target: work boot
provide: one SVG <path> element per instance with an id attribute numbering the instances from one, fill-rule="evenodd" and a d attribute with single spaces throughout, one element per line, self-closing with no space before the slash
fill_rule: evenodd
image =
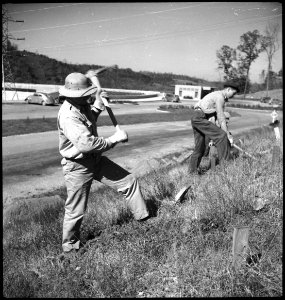
<path id="1" fill-rule="evenodd" d="M 137 220 L 138 222 L 143 223 L 150 219 L 151 217 L 149 214 L 148 216 L 142 219 Z"/>
<path id="2" fill-rule="evenodd" d="M 155 223 L 153 222 L 157 219 L 156 218 L 150 215 L 149 216 L 139 220 L 136 220 L 141 224 L 145 225 L 149 225 L 153 223 Z"/>

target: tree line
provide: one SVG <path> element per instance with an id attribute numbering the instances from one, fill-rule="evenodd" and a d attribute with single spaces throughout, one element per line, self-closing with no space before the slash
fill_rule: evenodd
<path id="1" fill-rule="evenodd" d="M 249 79 L 249 72 L 253 62 L 258 58 L 261 53 L 266 53 L 268 63 L 267 64 L 267 69 L 262 71 L 260 75 L 262 82 L 260 88 L 267 91 L 271 89 L 282 88 L 283 84 L 283 72 L 282 67 L 278 73 L 273 72 L 272 67 L 272 62 L 274 54 L 278 51 L 280 44 L 278 37 L 280 27 L 278 23 L 268 23 L 265 30 L 265 34 L 261 34 L 258 30 L 249 31 L 241 36 L 239 45 L 235 48 L 233 48 L 227 45 L 223 45 L 216 53 L 217 56 L 218 70 L 222 70 L 224 74 L 223 79 L 226 81 L 230 80 L 234 81 L 238 84 L 241 91 L 243 91 L 244 95 L 250 91 L 253 87 Z"/>

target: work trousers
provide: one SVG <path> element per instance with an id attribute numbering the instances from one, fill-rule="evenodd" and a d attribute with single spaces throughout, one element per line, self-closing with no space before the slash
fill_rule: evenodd
<path id="1" fill-rule="evenodd" d="M 70 160 L 63 158 L 61 162 L 67 190 L 67 198 L 65 204 L 65 212 L 63 226 L 62 247 L 64 252 L 68 252 L 74 249 L 79 249 L 80 243 L 80 228 L 87 205 L 90 190 L 93 179 L 101 182 L 121 193 L 124 197 L 128 206 L 133 214 L 135 219 L 138 220 L 145 218 L 149 215 L 145 202 L 142 196 L 138 182 L 135 176 L 106 157 L 103 156 L 99 158 L 90 157 L 76 160 Z"/>
<path id="2" fill-rule="evenodd" d="M 218 159 L 221 163 L 222 160 L 230 160 L 230 143 L 227 136 L 226 132 L 208 120 L 206 114 L 201 110 L 195 110 L 191 120 L 194 135 L 195 147 L 193 152 L 190 158 L 189 173 L 196 173 L 201 161 L 201 160 L 205 153 L 206 148 L 205 143 L 205 138 L 210 139 L 214 142 L 217 149 Z"/>

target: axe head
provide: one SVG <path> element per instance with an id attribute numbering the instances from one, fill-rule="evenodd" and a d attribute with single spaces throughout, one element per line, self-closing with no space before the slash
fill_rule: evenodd
<path id="1" fill-rule="evenodd" d="M 185 186 L 179 191 L 175 197 L 175 203 L 181 203 L 181 202 L 183 199 L 185 195 L 191 186 L 192 185 L 188 185 L 186 186 Z"/>
<path id="2" fill-rule="evenodd" d="M 91 69 L 87 71 L 86 76 L 90 78 L 94 76 L 96 76 L 110 69 L 112 69 L 116 68 L 116 65 L 112 65 L 112 66 L 103 67 L 95 70 L 96 69 Z"/>

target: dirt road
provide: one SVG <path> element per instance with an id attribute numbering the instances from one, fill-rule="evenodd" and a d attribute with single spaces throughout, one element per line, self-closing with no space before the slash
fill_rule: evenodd
<path id="1" fill-rule="evenodd" d="M 24 197 L 31 197 L 63 186 L 64 184 L 60 163 L 61 158 L 58 152 L 58 136 L 56 131 L 49 132 L 7 137 L 3 137 L 3 206 L 7 205 L 12 202 L 15 198 Z M 129 135 L 129 142 L 126 144 L 120 144 L 110 151 L 106 152 L 106 155 L 130 171 L 137 174 L 142 174 L 151 168 L 157 166 L 161 158 L 170 154 L 188 152 L 194 146 L 193 135 L 190 121 L 180 121 L 169 123 L 155 123 L 123 126 Z M 237 110 L 243 116 L 231 118 L 230 129 L 234 135 L 246 130 L 268 124 L 271 120 L 270 113 L 262 111 Z M 114 127 L 99 127 L 98 131 L 99 135 L 106 137 L 111 135 L 114 131 Z"/>

